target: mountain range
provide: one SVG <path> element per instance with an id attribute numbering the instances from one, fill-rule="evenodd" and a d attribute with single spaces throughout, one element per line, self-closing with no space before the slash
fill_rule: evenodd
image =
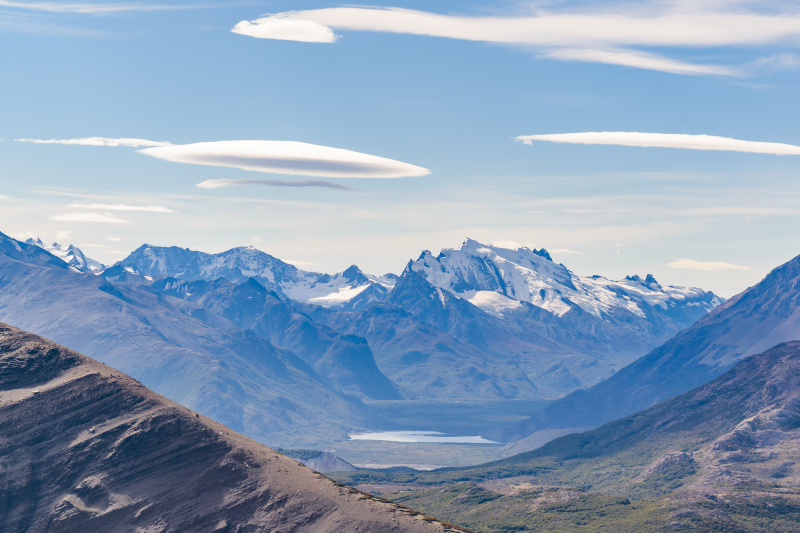
<path id="1" fill-rule="evenodd" d="M 410 261 L 388 298 L 358 311 L 306 308 L 313 318 L 342 332 L 366 337 L 380 368 L 397 383 L 406 398 L 471 399 L 558 398 L 576 389 L 596 384 L 694 322 L 722 301 L 714 294 L 700 290 L 660 286 L 650 275 L 644 279 L 637 276 L 615 283 L 599 276 L 584 279 L 552 261 L 547 251 L 526 249 L 509 250 L 468 240 L 458 249 L 444 250 L 436 257 L 426 251 L 415 261 Z"/>
<path id="2" fill-rule="evenodd" d="M 41 248 L 0 236 L 0 315 L 5 321 L 37 332 L 111 365 L 141 381 L 156 391 L 259 441 L 290 447 L 342 439 L 354 428 L 364 428 L 366 412 L 360 400 L 341 391 L 329 377 L 320 374 L 299 355 L 278 347 L 251 331 L 240 329 L 224 317 L 213 315 L 194 303 L 141 288 L 133 283 L 111 282 L 102 277 L 79 272 Z M 341 346 L 327 361 L 340 356 L 345 367 L 349 361 L 346 347 Z M 363 375 L 363 368 L 358 364 L 351 373 Z M 363 347 L 356 345 L 359 355 L 363 356 Z M 340 374 L 347 375 L 349 370 L 342 368 Z"/>
<path id="3" fill-rule="evenodd" d="M 722 300 L 706 291 L 662 286 L 652 277 L 633 276 L 616 282 L 597 276 L 581 278 L 553 260 L 546 251 L 523 248 L 512 250 L 468 240 L 458 249 L 444 250 L 437 257 L 425 251 L 398 276 L 370 276 L 354 266 L 336 276 L 306 272 L 253 248 L 236 248 L 220 254 L 208 254 L 175 247 L 142 246 L 114 266 L 89 271 L 55 257 L 38 240 L 28 244 L 3 236 L 0 260 L 0 319 L 42 334 L 116 367 L 170 398 L 210 416 L 259 441 L 283 447 L 300 447 L 345 438 L 348 432 L 370 426 L 362 401 L 388 400 L 475 401 L 554 398 L 596 384 L 700 318 Z M 71 260 L 85 256 L 73 247 L 57 247 L 72 251 Z"/>

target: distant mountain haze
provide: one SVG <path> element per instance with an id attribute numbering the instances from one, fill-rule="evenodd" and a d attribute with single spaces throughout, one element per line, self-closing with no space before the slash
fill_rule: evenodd
<path id="1" fill-rule="evenodd" d="M 129 374 L 171 399 L 209 416 L 259 441 L 285 447 L 309 446 L 315 442 L 342 439 L 354 428 L 364 428 L 365 408 L 358 399 L 339 390 L 328 377 L 317 373 L 311 365 L 295 353 L 279 348 L 251 331 L 240 329 L 227 319 L 209 313 L 195 303 L 146 290 L 133 283 L 111 282 L 102 277 L 78 272 L 40 248 L 3 237 L 0 242 L 0 319 L 33 330 L 95 357 Z M 352 372 L 342 368 L 340 373 L 361 375 L 361 365 Z M 329 365 L 335 365 L 334 356 L 327 359 Z"/>
<path id="2" fill-rule="evenodd" d="M 661 286 L 653 277 L 632 276 L 616 282 L 598 276 L 580 277 L 552 260 L 546 250 L 509 249 L 467 240 L 459 248 L 443 250 L 437 257 L 425 251 L 398 276 L 372 276 L 354 266 L 336 275 L 306 272 L 254 248 L 240 247 L 216 255 L 179 248 L 144 245 L 114 266 L 94 269 L 75 262 L 84 255 L 75 247 L 24 243 L 2 236 L 0 262 L 0 319 L 45 335 L 113 365 L 174 400 L 213 417 L 259 441 L 283 447 L 308 447 L 345 438 L 349 432 L 369 425 L 363 401 L 385 400 L 470 401 L 552 399 L 598 383 L 701 317 L 722 300 L 703 290 Z"/>

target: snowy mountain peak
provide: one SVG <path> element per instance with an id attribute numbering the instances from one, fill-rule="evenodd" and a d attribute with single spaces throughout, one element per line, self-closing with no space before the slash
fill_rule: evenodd
<path id="1" fill-rule="evenodd" d="M 101 263 L 88 257 L 78 248 L 72 245 L 64 246 L 55 242 L 49 245 L 45 244 L 40 238 L 29 238 L 25 243 L 31 245 L 36 246 L 47 251 L 62 260 L 70 266 L 81 272 L 94 274 L 98 274 L 105 270 L 105 266 Z"/>
<path id="2" fill-rule="evenodd" d="M 661 286 L 651 274 L 644 281 L 638 276 L 631 276 L 619 282 L 611 281 L 601 276 L 581 277 L 574 274 L 563 265 L 554 263 L 545 249 L 538 250 L 522 247 L 512 249 L 494 245 L 486 245 L 468 238 L 458 249 L 444 249 L 437 256 L 425 251 L 418 260 L 410 263 L 408 268 L 423 275 L 431 285 L 449 292 L 495 315 L 501 315 L 519 308 L 514 302 L 526 302 L 561 316 L 572 310 L 581 310 L 596 316 L 627 314 L 645 317 L 649 309 L 656 306 L 665 311 L 677 305 L 698 305 L 710 310 L 721 302 L 716 296 L 699 289 Z"/>
<path id="3" fill-rule="evenodd" d="M 366 275 L 355 265 L 340 273 L 334 275 L 304 271 L 251 246 L 241 246 L 216 254 L 212 254 L 176 247 L 163 247 L 144 245 L 117 264 L 131 268 L 145 276 L 156 278 L 172 277 L 188 281 L 213 281 L 222 278 L 235 283 L 244 283 L 251 278 L 265 287 L 293 300 L 328 307 L 340 307 L 348 305 L 356 298 L 361 296 L 361 300 L 370 301 L 383 298 L 395 283 L 390 278 Z M 371 286 L 375 289 L 365 293 Z"/>

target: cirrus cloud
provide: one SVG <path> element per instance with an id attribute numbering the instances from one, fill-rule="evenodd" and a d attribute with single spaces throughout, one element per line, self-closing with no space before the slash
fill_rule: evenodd
<path id="1" fill-rule="evenodd" d="M 144 2 L 114 3 L 72 3 L 50 2 L 24 2 L 9 0 L 0 0 L 0 7 L 12 8 L 16 9 L 34 11 L 64 14 L 80 14 L 91 15 L 110 14 L 126 12 L 142 12 L 165 11 L 197 9 L 203 7 L 211 7 L 207 5 L 156 5 Z"/>
<path id="2" fill-rule="evenodd" d="M 777 155 L 800 155 L 800 146 L 780 143 L 750 141 L 724 137 L 704 135 L 627 132 L 583 132 L 579 133 L 527 135 L 514 138 L 528 145 L 536 141 L 560 143 L 594 145 L 612 145 L 634 147 L 678 148 L 682 149 L 703 150 L 728 151 Z"/>
<path id="3" fill-rule="evenodd" d="M 320 187 L 341 190 L 352 190 L 351 188 L 344 185 L 323 180 L 302 180 L 288 181 L 276 180 L 254 179 L 215 179 L 211 180 L 207 180 L 197 184 L 198 188 L 213 189 L 253 185 L 283 187 L 295 187 L 299 188 L 310 187 Z"/>
<path id="4" fill-rule="evenodd" d="M 752 270 L 752 268 L 746 266 L 738 265 L 726 262 L 707 262 L 690 259 L 676 259 L 668 264 L 669 268 L 678 269 L 708 271 L 737 270 Z"/>
<path id="5" fill-rule="evenodd" d="M 54 221 L 65 222 L 78 222 L 99 223 L 122 224 L 128 224 L 130 221 L 119 218 L 107 213 L 103 214 L 91 212 L 71 212 L 69 213 L 59 214 L 51 216 L 50 219 Z"/>
<path id="6" fill-rule="evenodd" d="M 174 213 L 174 210 L 160 206 L 136 206 L 120 204 L 92 204 L 72 203 L 67 207 L 81 209 L 93 209 L 111 211 L 130 211 L 145 212 L 168 213 Z"/>
<path id="7" fill-rule="evenodd" d="M 183 145 L 173 145 L 139 150 L 143 154 L 173 162 L 237 168 L 244 170 L 271 173 L 333 178 L 395 178 L 424 176 L 430 173 L 428 169 L 394 160 L 348 150 L 299 142 L 279 141 L 241 140 L 243 141 L 230 141 L 205 142 Z"/>
<path id="8" fill-rule="evenodd" d="M 87 137 L 85 138 L 63 139 L 16 139 L 17 142 L 23 142 L 39 144 L 79 145 L 86 146 L 119 147 L 153 147 L 168 146 L 172 144 L 168 142 L 156 141 L 134 138 L 117 138 L 95 137 Z"/>

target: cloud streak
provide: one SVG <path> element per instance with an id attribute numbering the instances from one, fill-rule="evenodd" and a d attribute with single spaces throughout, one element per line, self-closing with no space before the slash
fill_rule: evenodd
<path id="1" fill-rule="evenodd" d="M 398 161 L 347 150 L 298 142 L 245 140 L 241 141 L 229 141 L 207 142 L 183 145 L 174 145 L 143 149 L 140 153 L 172 162 L 236 168 L 249 171 L 330 178 L 396 178 L 425 176 L 431 172 L 427 169 Z"/>
<path id="2" fill-rule="evenodd" d="M 95 137 L 88 137 L 84 138 L 64 139 L 16 139 L 17 142 L 22 142 L 38 144 L 78 145 L 83 146 L 122 147 L 156 147 L 169 146 L 172 144 L 167 142 L 133 138 L 117 138 Z"/>
<path id="3" fill-rule="evenodd" d="M 725 262 L 706 262 L 689 259 L 677 259 L 667 265 L 674 269 L 679 269 L 705 271 L 741 270 L 753 270 L 749 267 Z"/>
<path id="4" fill-rule="evenodd" d="M 668 58 L 656 54 L 632 50 L 612 49 L 561 48 L 540 54 L 540 57 L 565 61 L 590 62 L 617 65 L 684 75 L 693 75 L 741 76 L 745 73 L 742 69 L 724 66 L 695 64 Z"/>
<path id="5" fill-rule="evenodd" d="M 347 7 L 285 12 L 238 23 L 231 31 L 256 38 L 325 43 L 337 42 L 334 30 L 377 32 L 418 35 L 537 48 L 541 57 L 560 60 L 598 62 L 689 75 L 744 76 L 751 74 L 744 69 L 728 66 L 695 64 L 665 57 L 636 48 L 671 47 L 703 49 L 725 47 L 759 47 L 788 43 L 795 46 L 800 36 L 800 12 L 787 10 L 767 13 L 747 9 L 746 2 L 716 2 L 701 4 L 694 2 L 655 3 L 649 4 L 620 4 L 576 12 L 539 10 L 531 16 L 481 16 L 449 15 L 392 7 Z M 778 68 L 791 68 L 795 63 L 783 61 Z"/>
<path id="6" fill-rule="evenodd" d="M 32 11 L 62 14 L 82 14 L 97 15 L 127 12 L 139 12 L 170 11 L 194 9 L 209 6 L 193 5 L 157 5 L 140 2 L 126 3 L 67 3 L 45 2 L 22 2 L 10 0 L 0 0 L 0 7 Z"/>
<path id="7" fill-rule="evenodd" d="M 750 141 L 724 137 L 705 135 L 675 134 L 628 132 L 584 132 L 580 133 L 529 135 L 516 137 L 517 141 L 530 145 L 535 141 L 575 144 L 594 145 L 610 145 L 634 147 L 661 148 L 672 148 L 698 150 L 728 151 L 777 155 L 800 155 L 800 146 L 780 143 Z"/>
<path id="8" fill-rule="evenodd" d="M 78 222 L 97 223 L 120 224 L 128 224 L 129 220 L 122 219 L 109 214 L 102 214 L 90 212 L 72 212 L 50 216 L 50 219 L 54 221 L 65 222 Z"/>
<path id="9" fill-rule="evenodd" d="M 323 180 L 300 180 L 290 181 L 257 179 L 215 179 L 205 181 L 197 184 L 197 187 L 207 189 L 214 189 L 241 186 L 258 185 L 262 186 L 283 187 L 295 187 L 299 188 L 312 187 L 320 187 L 341 190 L 351 190 L 353 189 L 344 185 Z"/>
<path id="10" fill-rule="evenodd" d="M 93 209 L 111 211 L 129 211 L 144 212 L 167 213 L 174 213 L 174 210 L 160 206 L 136 206 L 120 204 L 90 204 L 74 203 L 67 206 L 71 208 L 82 209 Z"/>

